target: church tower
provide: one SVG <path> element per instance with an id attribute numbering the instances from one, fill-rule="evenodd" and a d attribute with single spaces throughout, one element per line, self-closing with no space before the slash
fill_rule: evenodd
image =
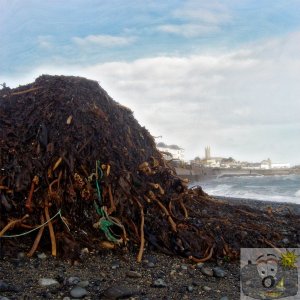
<path id="1" fill-rule="evenodd" d="M 206 148 L 205 146 L 205 159 L 208 160 L 211 158 L 210 147 L 211 146 L 207 146 Z"/>

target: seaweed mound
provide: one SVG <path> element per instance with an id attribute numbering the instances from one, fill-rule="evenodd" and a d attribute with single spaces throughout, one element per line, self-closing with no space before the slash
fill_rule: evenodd
<path id="1" fill-rule="evenodd" d="M 28 245 L 29 257 L 40 247 L 52 249 L 52 255 L 60 254 L 69 256 L 78 254 L 81 247 L 97 248 L 101 246 L 111 248 L 122 245 L 132 249 L 138 246 L 138 262 L 142 259 L 144 248 L 149 244 L 166 253 L 186 256 L 195 261 L 202 261 L 218 256 L 238 257 L 240 246 L 246 247 L 279 244 L 286 236 L 291 246 L 299 243 L 299 219 L 288 211 L 274 212 L 264 212 L 248 207 L 236 207 L 214 199 L 203 192 L 201 188 L 188 189 L 185 181 L 176 176 L 175 172 L 164 160 L 156 148 L 154 139 L 134 118 L 132 111 L 110 98 L 97 82 L 78 77 L 42 75 L 34 83 L 14 89 L 4 87 L 0 92 L 0 193 L 1 205 L 0 238 L 10 240 L 9 247 L 17 247 L 21 243 Z M 51 235 L 42 233 L 46 227 Z"/>

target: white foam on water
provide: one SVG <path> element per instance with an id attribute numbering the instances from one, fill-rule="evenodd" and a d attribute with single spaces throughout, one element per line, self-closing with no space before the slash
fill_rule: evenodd
<path id="1" fill-rule="evenodd" d="M 269 176 L 257 177 L 251 176 L 221 177 L 198 183 L 203 189 L 207 193 L 213 196 L 229 197 L 236 198 L 260 200 L 278 202 L 288 202 L 300 204 L 300 189 L 297 188 L 300 186 L 300 175 L 276 175 L 274 176 Z"/>

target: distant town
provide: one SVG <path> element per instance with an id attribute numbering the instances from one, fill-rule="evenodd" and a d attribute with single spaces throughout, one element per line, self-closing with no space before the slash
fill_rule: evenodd
<path id="1" fill-rule="evenodd" d="M 291 167 L 290 163 L 286 162 L 274 162 L 269 158 L 265 159 L 260 162 L 256 162 L 238 161 L 231 157 L 227 158 L 223 157 L 215 157 L 211 155 L 211 150 L 210 146 L 205 147 L 204 151 L 204 155 L 203 159 L 198 156 L 192 160 L 188 162 L 184 160 L 184 149 L 176 145 L 168 145 L 160 141 L 157 145 L 158 150 L 162 153 L 163 157 L 168 161 L 172 162 L 173 166 L 192 169 L 203 168 L 214 168 L 229 169 L 252 170 L 271 170 L 286 169 L 290 169 Z"/>

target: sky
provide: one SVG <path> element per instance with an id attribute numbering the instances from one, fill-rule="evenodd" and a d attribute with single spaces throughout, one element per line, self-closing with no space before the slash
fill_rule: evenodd
<path id="1" fill-rule="evenodd" d="M 130 108 L 141 125 L 146 127 L 159 143 L 176 144 L 185 149 L 185 159 L 192 159 L 197 156 L 204 157 L 204 146 L 210 146 L 212 156 L 232 157 L 241 161 L 259 162 L 270 157 L 273 162 L 300 164 L 300 0 L 233 0 L 213 1 L 201 0 L 193 1 L 101 0 L 53 0 L 49 1 L 31 0 L 0 0 L 0 83 L 5 82 L 10 88 L 33 82 L 40 74 L 59 74 L 81 76 L 98 81 L 113 99 Z"/>

